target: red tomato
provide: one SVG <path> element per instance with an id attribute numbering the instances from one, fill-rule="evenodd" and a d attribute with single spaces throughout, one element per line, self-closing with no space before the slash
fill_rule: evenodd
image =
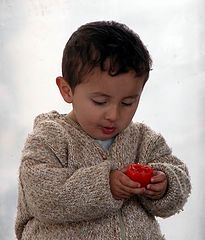
<path id="1" fill-rule="evenodd" d="M 128 168 L 125 173 L 128 177 L 134 181 L 136 181 L 140 183 L 141 185 L 141 187 L 145 187 L 149 184 L 151 179 L 153 175 L 153 168 L 152 168 L 149 166 L 144 164 L 134 163 L 130 165 L 129 164 Z"/>

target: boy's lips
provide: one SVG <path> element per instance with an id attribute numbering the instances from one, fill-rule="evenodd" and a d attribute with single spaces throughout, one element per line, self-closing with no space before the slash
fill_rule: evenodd
<path id="1" fill-rule="evenodd" d="M 115 132 L 116 128 L 114 127 L 102 127 L 102 132 L 107 135 L 112 134 Z"/>

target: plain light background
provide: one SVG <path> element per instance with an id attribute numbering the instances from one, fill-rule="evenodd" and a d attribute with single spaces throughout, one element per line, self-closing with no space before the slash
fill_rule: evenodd
<path id="1" fill-rule="evenodd" d="M 159 219 L 162 230 L 168 240 L 203 240 L 205 233 L 205 221 L 203 205 L 205 201 L 205 192 L 203 182 L 205 178 L 203 174 L 205 165 L 204 157 L 205 141 L 205 110 L 204 106 L 205 100 L 205 50 L 204 9 L 205 5 L 202 0 L 154 0 L 145 0 L 141 1 L 131 0 L 122 1 L 118 0 L 91 1 L 71 0 L 0 0 L 0 152 L 0 240 L 14 240 L 14 222 L 16 211 L 18 170 L 22 148 L 27 135 L 32 129 L 34 117 L 40 113 L 56 110 L 62 113 L 67 113 L 71 109 L 62 99 L 55 84 L 55 77 L 61 74 L 61 61 L 63 48 L 71 34 L 81 25 L 90 21 L 103 20 L 114 20 L 124 23 L 140 35 L 142 40 L 149 50 L 153 59 L 153 70 L 147 83 L 137 112 L 133 121 L 142 121 L 164 136 L 175 154 L 187 164 L 191 176 L 193 189 L 183 212 L 167 219 Z"/>

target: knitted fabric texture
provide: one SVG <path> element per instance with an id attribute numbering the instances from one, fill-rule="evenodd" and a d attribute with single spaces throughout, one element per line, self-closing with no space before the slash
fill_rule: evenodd
<path id="1" fill-rule="evenodd" d="M 17 213 L 15 231 L 18 240 L 62 240 L 66 239 L 75 240 L 136 240 L 160 240 L 164 239 L 155 216 L 166 218 L 180 211 L 183 207 L 190 193 L 191 188 L 189 176 L 185 164 L 174 156 L 162 136 L 157 134 L 144 124 L 138 123 L 132 123 L 116 137 L 108 151 L 100 147 L 98 143 L 84 132 L 79 125 L 64 115 L 53 111 L 46 114 L 41 114 L 35 119 L 33 132 L 28 137 L 23 150 L 19 174 L 19 189 Z M 109 183 L 109 175 L 111 170 L 123 167 L 132 162 L 138 162 L 148 164 L 157 170 L 161 170 L 166 174 L 169 183 L 167 191 L 164 197 L 158 200 L 153 200 L 137 195 L 125 201 L 115 200 L 112 196 Z"/>

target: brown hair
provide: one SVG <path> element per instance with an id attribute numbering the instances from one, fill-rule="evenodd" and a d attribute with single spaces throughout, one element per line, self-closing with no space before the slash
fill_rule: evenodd
<path id="1" fill-rule="evenodd" d="M 95 67 L 100 67 L 102 71 L 107 71 L 110 76 L 115 76 L 121 73 L 125 73 L 130 70 L 134 70 L 138 76 L 145 75 L 145 83 L 149 76 L 149 72 L 151 69 L 152 61 L 148 51 L 140 39 L 138 35 L 131 30 L 126 25 L 112 21 L 99 21 L 97 22 L 93 22 L 83 25 L 72 34 L 64 49 L 62 63 L 62 73 L 64 78 L 69 84 L 72 89 L 83 80 L 83 76 Z"/>

